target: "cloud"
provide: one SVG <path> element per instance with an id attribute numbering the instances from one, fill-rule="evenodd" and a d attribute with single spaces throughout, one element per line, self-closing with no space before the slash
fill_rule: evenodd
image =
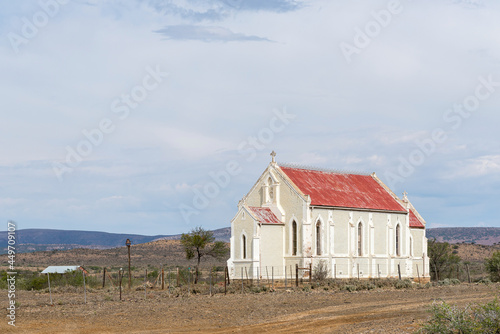
<path id="1" fill-rule="evenodd" d="M 148 4 L 156 11 L 165 15 L 172 15 L 177 16 L 183 19 L 187 19 L 195 21 L 218 21 L 227 17 L 232 13 L 238 11 L 263 11 L 283 13 L 296 10 L 302 7 L 301 2 L 292 0 L 150 0 Z"/>
<path id="2" fill-rule="evenodd" d="M 469 177 L 470 178 L 498 174 L 500 174 L 500 155 L 485 155 L 477 158 L 460 161 L 454 163 L 452 169 L 453 167 L 453 172 L 448 175 L 447 177 L 452 179 L 457 178 Z"/>
<path id="3" fill-rule="evenodd" d="M 170 25 L 154 32 L 164 35 L 166 39 L 177 40 L 197 40 L 207 42 L 222 42 L 245 41 L 262 41 L 271 42 L 269 39 L 261 37 L 232 32 L 232 31 L 226 28 L 214 26 L 203 26 L 181 25 Z"/>

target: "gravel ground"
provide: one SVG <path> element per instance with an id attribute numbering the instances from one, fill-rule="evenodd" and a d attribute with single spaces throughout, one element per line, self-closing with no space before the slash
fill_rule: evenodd
<path id="1" fill-rule="evenodd" d="M 255 294 L 218 294 L 214 296 L 200 295 L 170 296 L 166 290 L 149 291 L 146 300 L 144 291 L 125 292 L 120 302 L 117 290 L 95 290 L 87 294 L 87 304 L 84 304 L 83 293 L 60 291 L 52 294 L 54 305 L 49 305 L 49 294 L 44 292 L 18 291 L 16 297 L 18 304 L 15 328 L 7 324 L 7 316 L 0 324 L 0 333 L 222 333 L 409 333 L 413 333 L 429 315 L 426 310 L 436 299 L 460 305 L 475 302 L 488 302 L 500 294 L 500 284 L 463 284 L 454 286 L 399 290 L 391 289 L 377 289 L 369 291 L 351 292 L 314 291 L 310 292 L 282 290 L 276 292 Z M 7 291 L 2 289 L 0 299 L 1 305 L 7 305 Z"/>

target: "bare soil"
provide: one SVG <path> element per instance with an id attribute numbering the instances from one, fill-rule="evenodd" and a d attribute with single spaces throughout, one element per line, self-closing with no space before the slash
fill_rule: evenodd
<path id="1" fill-rule="evenodd" d="M 65 292 L 61 289 L 52 295 L 55 305 L 49 306 L 49 294 L 45 292 L 18 291 L 16 300 L 19 304 L 16 317 L 16 329 L 8 325 L 5 315 L 0 324 L 0 333 L 216 333 L 414 333 L 429 315 L 426 311 L 433 302 L 442 300 L 454 304 L 483 303 L 493 299 L 500 294 L 500 284 L 464 284 L 456 286 L 444 286 L 419 289 L 413 288 L 405 290 L 383 289 L 355 292 L 314 290 L 310 292 L 283 290 L 276 292 L 256 294 L 231 294 L 170 296 L 167 290 L 149 290 L 145 299 L 145 291 L 124 292 L 123 301 L 119 300 L 118 291 L 111 289 L 98 289 L 87 294 L 87 304 L 84 304 L 82 291 Z M 7 305 L 7 291 L 1 290 L 0 305 Z"/>

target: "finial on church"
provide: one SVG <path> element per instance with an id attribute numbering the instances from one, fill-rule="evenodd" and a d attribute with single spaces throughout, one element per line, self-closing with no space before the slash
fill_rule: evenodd
<path id="1" fill-rule="evenodd" d="M 408 202 L 408 197 L 407 196 L 408 194 L 405 190 L 403 193 L 403 200 L 404 202 Z"/>
<path id="2" fill-rule="evenodd" d="M 277 154 L 275 154 L 277 153 L 273 150 L 270 155 L 272 156 L 272 163 L 276 163 L 276 162 L 275 158 Z"/>

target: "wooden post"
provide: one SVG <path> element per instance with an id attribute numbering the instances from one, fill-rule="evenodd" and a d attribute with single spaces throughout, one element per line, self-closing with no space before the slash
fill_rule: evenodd
<path id="1" fill-rule="evenodd" d="M 230 280 L 228 267 L 226 265 L 226 269 L 227 281 L 227 285 L 230 285 Z"/>
<path id="2" fill-rule="evenodd" d="M 147 268 L 145 271 L 144 285 L 145 293 L 145 301 L 147 298 L 147 283 L 146 285 L 147 281 Z"/>
<path id="3" fill-rule="evenodd" d="M 466 268 L 468 277 L 468 283 L 470 284 L 471 282 L 470 273 L 468 264 L 466 264 Z"/>
<path id="4" fill-rule="evenodd" d="M 161 289 L 164 290 L 164 269 L 162 265 L 162 269 L 161 276 L 162 278 Z"/>
<path id="5" fill-rule="evenodd" d="M 177 267 L 177 275 L 176 286 L 178 287 L 180 286 L 179 282 L 180 283 L 179 271 L 179 267 Z"/>
<path id="6" fill-rule="evenodd" d="M 227 283 L 226 285 L 227 279 L 228 268 L 226 265 L 224 275 L 224 293 L 226 296 L 227 292 Z"/>
<path id="7" fill-rule="evenodd" d="M 130 291 L 131 285 L 131 264 L 130 247 L 130 243 L 129 239 L 127 239 L 128 257 L 128 275 L 129 277 L 128 288 Z"/>
<path id="8" fill-rule="evenodd" d="M 171 272 L 169 268 L 168 273 L 168 287 L 169 295 L 170 297 L 171 289 Z"/>
<path id="9" fill-rule="evenodd" d="M 377 264 L 378 277 L 380 280 L 380 264 Z"/>
<path id="10" fill-rule="evenodd" d="M 358 280 L 360 280 L 360 272 L 359 268 L 359 266 L 360 268 L 359 263 L 357 263 L 357 272 Z"/>
<path id="11" fill-rule="evenodd" d="M 291 287 L 293 284 L 292 282 L 293 278 L 293 268 L 291 264 L 290 266 L 290 273 Z"/>
<path id="12" fill-rule="evenodd" d="M 296 274 L 296 287 L 298 287 L 298 264 L 296 264 L 296 272 L 295 270 Z"/>
<path id="13" fill-rule="evenodd" d="M 309 265 L 309 282 L 311 285 L 312 281 L 312 261 Z"/>
<path id="14" fill-rule="evenodd" d="M 84 289 L 84 299 L 85 305 L 87 301 L 86 294 L 86 287 L 85 272 L 82 268 L 83 281 Z"/>
<path id="15" fill-rule="evenodd" d="M 209 273 L 210 279 L 209 277 L 210 291 L 210 296 L 212 296 L 212 269 L 210 269 L 210 275 Z"/>
<path id="16" fill-rule="evenodd" d="M 272 266 L 272 287 L 274 290 L 274 266 Z"/>
<path id="17" fill-rule="evenodd" d="M 286 266 L 284 267 L 285 273 L 285 290 L 287 287 L 287 271 Z"/>
<path id="18" fill-rule="evenodd" d="M 53 305 L 51 293 L 50 280 L 50 275 L 51 274 L 47 273 L 48 280 L 49 294 L 50 300 L 50 304 Z"/>
<path id="19" fill-rule="evenodd" d="M 401 272 L 400 265 L 398 262 L 398 270 L 399 280 L 401 280 Z"/>
<path id="20" fill-rule="evenodd" d="M 103 282 L 102 286 L 104 289 L 105 285 L 106 273 L 106 267 L 104 267 L 103 272 Z"/>
<path id="21" fill-rule="evenodd" d="M 419 272 L 419 269 L 418 264 L 416 265 L 418 278 L 419 284 L 421 284 Z"/>
<path id="22" fill-rule="evenodd" d="M 247 267 L 245 267 L 245 272 L 247 281 L 247 285 L 249 285 L 249 279 L 248 274 Z"/>
<path id="23" fill-rule="evenodd" d="M 123 271 L 119 270 L 119 278 L 118 276 L 119 283 L 120 299 L 121 302 L 122 298 L 122 272 Z"/>
<path id="24" fill-rule="evenodd" d="M 269 278 L 268 269 L 266 265 L 266 272 L 268 287 L 270 285 Z"/>

